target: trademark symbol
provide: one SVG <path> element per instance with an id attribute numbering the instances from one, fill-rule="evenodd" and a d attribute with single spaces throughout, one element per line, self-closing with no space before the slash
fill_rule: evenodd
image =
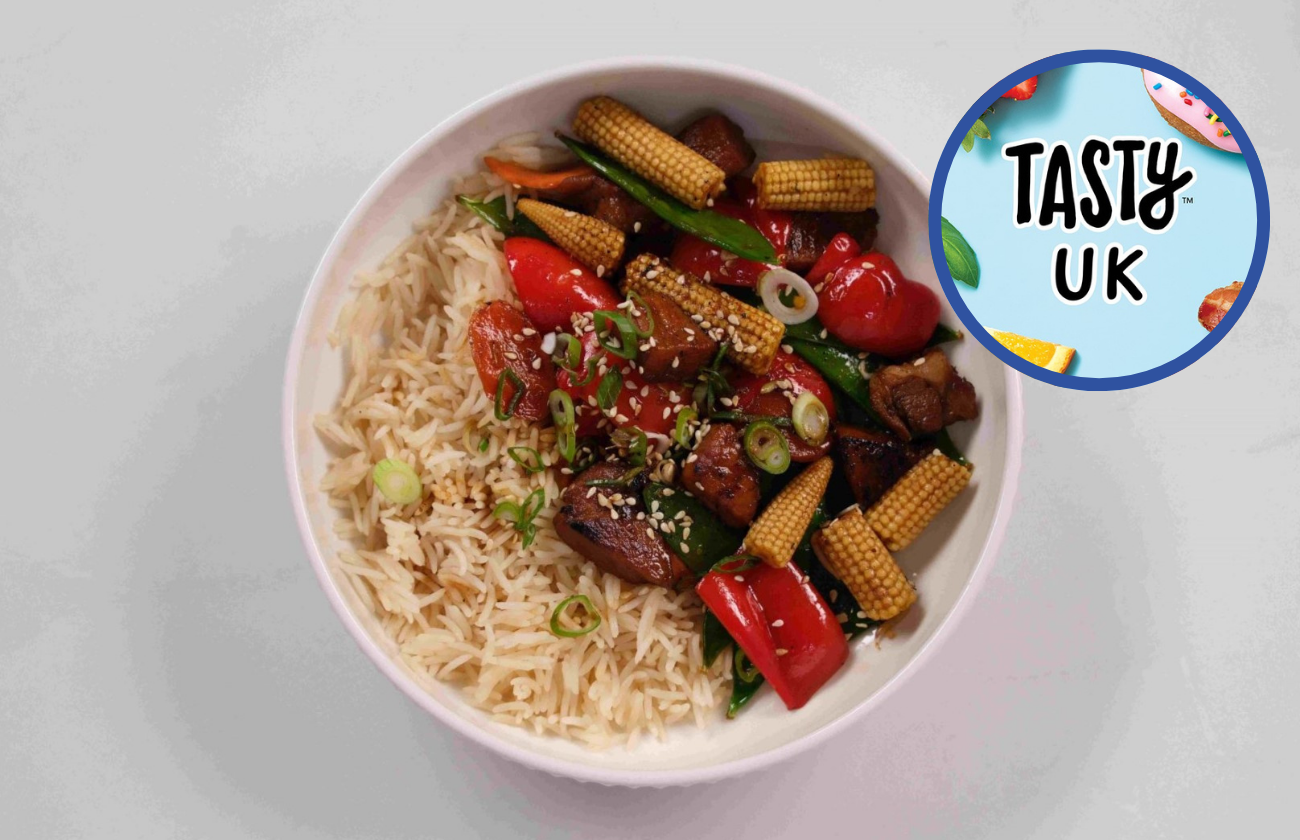
<path id="1" fill-rule="evenodd" d="M 1189 196 L 1182 196 L 1182 203 L 1186 205 L 1193 204 L 1193 197 Z"/>

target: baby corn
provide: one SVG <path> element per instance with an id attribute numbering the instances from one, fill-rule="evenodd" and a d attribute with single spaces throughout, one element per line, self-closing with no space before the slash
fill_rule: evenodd
<path id="1" fill-rule="evenodd" d="M 909 546 L 924 529 L 968 484 L 971 476 L 971 468 L 961 465 L 936 450 L 910 470 L 867 511 L 866 516 L 868 522 L 890 551 L 899 551 Z"/>
<path id="2" fill-rule="evenodd" d="M 647 121 L 638 113 L 610 97 L 599 96 L 581 103 L 572 128 L 579 138 L 593 144 L 621 163 L 695 209 L 701 209 L 724 188 L 725 173 L 710 161 Z"/>
<path id="3" fill-rule="evenodd" d="M 770 209 L 808 211 L 849 212 L 865 211 L 874 205 L 875 196 L 874 173 L 864 160 L 839 158 L 813 160 L 764 162 L 758 165 L 754 178 L 759 207 Z"/>
<path id="4" fill-rule="evenodd" d="M 846 585 L 868 618 L 880 621 L 889 620 L 905 612 L 916 600 L 915 590 L 858 507 L 854 506 L 817 532 L 811 540 L 814 551 L 825 567 Z"/>
<path id="5" fill-rule="evenodd" d="M 627 265 L 623 290 L 641 292 L 654 291 L 665 295 L 679 305 L 704 332 L 716 341 L 728 343 L 728 354 L 738 366 L 752 373 L 761 374 L 768 372 L 786 329 L 781 322 L 768 313 L 746 304 L 692 275 L 678 270 L 659 258 L 649 254 L 642 254 Z"/>
<path id="6" fill-rule="evenodd" d="M 815 509 L 825 493 L 832 471 L 831 457 L 824 457 L 809 466 L 775 497 L 750 528 L 741 551 L 754 555 L 773 567 L 783 567 L 790 561 L 812 519 Z"/>
<path id="7" fill-rule="evenodd" d="M 558 246 L 601 276 L 613 270 L 622 259 L 625 241 L 624 234 L 616 228 L 599 219 L 557 206 L 526 198 L 520 198 L 516 208 L 541 228 Z"/>

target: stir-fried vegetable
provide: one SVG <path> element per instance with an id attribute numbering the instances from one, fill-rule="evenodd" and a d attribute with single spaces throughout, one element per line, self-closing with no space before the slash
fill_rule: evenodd
<path id="1" fill-rule="evenodd" d="M 681 447 L 690 448 L 694 432 L 694 425 L 699 416 L 695 407 L 688 406 L 679 411 L 672 440 Z"/>
<path id="2" fill-rule="evenodd" d="M 513 417 L 518 406 L 526 391 L 525 386 L 520 376 L 511 369 L 506 367 L 498 378 L 494 399 L 494 415 L 497 420 L 504 421 Z M 510 396 L 506 396 L 507 384 L 511 391 Z"/>
<path id="3" fill-rule="evenodd" d="M 765 682 L 764 677 L 749 660 L 743 649 L 737 648 L 733 657 L 733 680 L 732 693 L 728 703 L 727 718 L 734 719 L 737 715 L 749 702 Z"/>
<path id="4" fill-rule="evenodd" d="M 508 237 L 527 237 L 549 242 L 549 237 L 533 222 L 525 216 L 518 213 L 512 218 L 508 215 L 506 201 L 504 196 L 485 202 L 479 201 L 464 195 L 458 195 L 457 200 L 460 204 L 475 213 L 490 225 Z"/>
<path id="5" fill-rule="evenodd" d="M 609 311 L 601 310 L 593 313 L 593 323 L 600 345 L 612 354 L 624 360 L 630 360 L 636 357 L 638 349 L 638 335 L 630 317 L 622 311 Z"/>
<path id="6" fill-rule="evenodd" d="M 740 544 L 742 533 L 728 527 L 697 498 L 689 494 L 656 482 L 650 482 L 642 493 L 648 511 L 663 513 L 663 520 L 679 523 L 689 519 L 690 529 L 679 526 L 673 532 L 662 535 L 669 546 L 695 574 L 702 574 L 720 560 L 732 554 Z"/>
<path id="7" fill-rule="evenodd" d="M 372 470 L 372 478 L 377 488 L 384 497 L 395 504 L 409 504 L 418 500 L 422 494 L 422 486 L 418 476 L 410 465 L 398 459 L 384 459 L 375 464 Z"/>
<path id="8" fill-rule="evenodd" d="M 742 222 L 707 209 L 695 210 L 601 154 L 591 147 L 574 139 L 560 135 L 561 141 L 577 156 L 675 228 L 745 258 L 762 262 L 773 262 L 777 255 L 770 242 L 756 229 Z"/>
<path id="9" fill-rule="evenodd" d="M 614 407 L 623 387 L 623 378 L 618 368 L 610 368 L 600 383 L 597 390 L 597 404 L 602 410 L 607 411 Z"/>
<path id="10" fill-rule="evenodd" d="M 634 427 L 623 427 L 615 430 L 611 435 L 611 442 L 626 454 L 627 460 L 634 466 L 645 466 L 648 452 L 648 438 L 644 432 Z"/>
<path id="11" fill-rule="evenodd" d="M 830 417 L 825 405 L 812 391 L 805 391 L 798 396 L 792 408 L 791 420 L 796 433 L 806 442 L 815 447 L 826 440 L 830 427 Z"/>
<path id="12" fill-rule="evenodd" d="M 534 521 L 546 502 L 544 490 L 539 488 L 528 495 L 522 502 L 510 501 L 502 501 L 493 509 L 493 516 L 512 525 L 523 537 L 522 547 L 526 549 L 531 545 L 536 535 L 536 525 Z"/>
<path id="13" fill-rule="evenodd" d="M 759 281 L 758 290 L 764 305 L 771 314 L 787 326 L 806 322 L 815 317 L 819 307 L 819 301 L 816 293 L 808 281 L 793 272 L 783 268 L 775 268 L 764 273 Z M 794 298 L 795 306 L 788 306 L 783 299 L 783 289 L 788 289 Z"/>
<path id="14" fill-rule="evenodd" d="M 800 570 L 792 564 L 779 568 L 760 563 L 740 574 L 728 574 L 711 571 L 695 587 L 705 604 L 716 616 L 758 672 L 770 681 L 789 709 L 799 709 L 843 665 L 848 653 L 845 637 L 831 610 Z M 743 660 L 737 669 L 738 681 L 751 686 L 749 669 Z"/>
<path id="15" fill-rule="evenodd" d="M 783 473 L 790 467 L 790 453 L 785 438 L 774 424 L 767 420 L 759 420 L 750 423 L 744 431 L 743 440 L 746 453 L 751 461 L 763 471 L 773 474 Z"/>
<path id="16" fill-rule="evenodd" d="M 573 314 L 613 309 L 622 301 L 611 284 L 600 277 L 556 246 L 533 238 L 515 236 L 507 239 L 503 245 L 507 266 L 525 312 L 539 331 L 546 332 L 570 329 Z"/>
<path id="17" fill-rule="evenodd" d="M 524 446 L 515 446 L 508 448 L 507 453 L 512 460 L 516 463 L 528 474 L 534 474 L 542 472 L 546 467 L 541 455 L 535 448 Z"/>
<path id="18" fill-rule="evenodd" d="M 596 609 L 588 596 L 579 594 L 564 599 L 553 610 L 550 620 L 550 630 L 554 635 L 565 638 L 574 638 L 584 636 L 598 629 L 602 622 L 602 617 Z M 574 628 L 564 626 L 565 610 L 575 603 L 585 610 L 586 623 Z"/>
<path id="19" fill-rule="evenodd" d="M 504 180 L 518 187 L 557 192 L 573 192 L 589 186 L 593 176 L 591 168 L 583 164 L 562 170 L 544 171 L 530 169 L 521 165 L 488 156 L 484 160 L 489 169 Z"/>
<path id="20" fill-rule="evenodd" d="M 557 431 L 557 447 L 562 457 L 571 464 L 575 459 L 576 451 L 576 425 L 574 404 L 568 393 L 558 388 L 551 392 L 548 401 L 552 419 Z"/>

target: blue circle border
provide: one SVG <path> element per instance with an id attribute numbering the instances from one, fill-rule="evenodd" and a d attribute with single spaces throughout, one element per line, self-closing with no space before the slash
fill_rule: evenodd
<path id="1" fill-rule="evenodd" d="M 1260 161 L 1248 134 L 1224 103 L 1196 78 L 1176 67 L 1137 53 L 1113 50 L 1078 50 L 1053 55 L 1027 65 L 1004 77 L 975 102 L 958 123 L 943 149 L 932 182 L 928 219 L 931 255 L 938 277 L 949 302 L 970 334 L 1003 362 L 1025 375 L 1048 384 L 1084 391 L 1122 390 L 1155 382 L 1177 373 L 1207 353 L 1223 339 L 1242 315 L 1254 294 L 1265 263 L 1270 227 L 1270 210 L 1267 189 Z M 1233 132 L 1250 173 L 1257 202 L 1257 225 L 1255 247 L 1250 266 L 1236 301 L 1218 326 L 1191 348 L 1168 362 L 1142 372 L 1112 377 L 1081 377 L 1049 371 L 1015 355 L 993 338 L 965 304 L 948 269 L 942 243 L 940 219 L 946 182 L 952 163 L 969 126 L 1004 92 L 1028 77 L 1068 65 L 1098 62 L 1120 64 L 1156 71 L 1163 75 L 1184 79 L 1194 84 L 1202 99 L 1234 126 Z"/>

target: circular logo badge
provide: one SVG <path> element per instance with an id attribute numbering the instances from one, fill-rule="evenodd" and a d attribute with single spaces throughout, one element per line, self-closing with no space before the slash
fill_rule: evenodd
<path id="1" fill-rule="evenodd" d="M 1079 51 L 1048 57 L 1007 76 L 971 107 L 948 141 L 935 174 L 929 213 L 930 247 L 945 294 L 970 333 L 1007 364 L 1040 381 L 1081 390 L 1123 389 L 1157 381 L 1186 367 L 1212 348 L 1241 317 L 1261 274 L 1269 236 L 1269 206 L 1262 168 L 1247 133 L 1224 104 L 1195 78 L 1163 62 L 1126 51 Z"/>

